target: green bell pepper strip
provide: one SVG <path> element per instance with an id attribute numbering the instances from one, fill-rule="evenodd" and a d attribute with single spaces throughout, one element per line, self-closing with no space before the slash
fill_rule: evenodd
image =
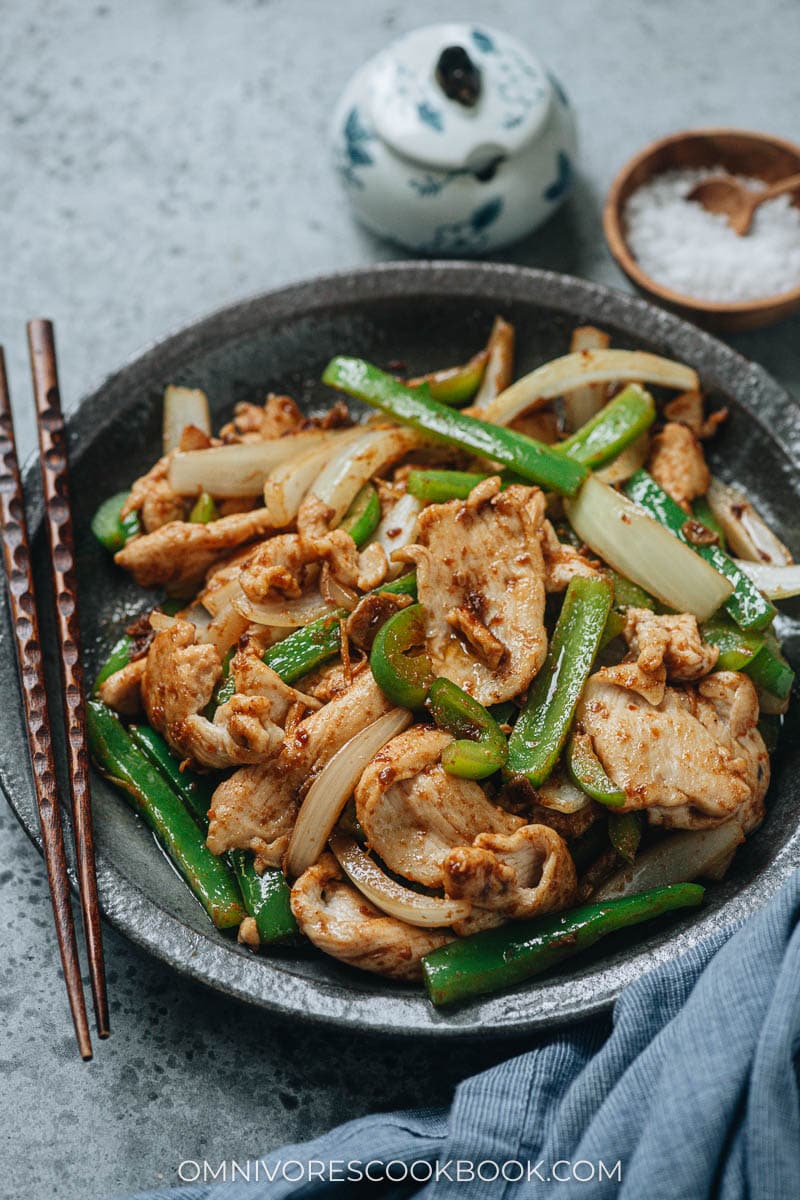
<path id="1" fill-rule="evenodd" d="M 656 417 L 656 408 L 652 396 L 637 384 L 631 384 L 610 401 L 593 417 L 568 438 L 554 446 L 554 450 L 592 469 L 599 468 L 613 459 L 650 427 Z"/>
<path id="2" fill-rule="evenodd" d="M 720 653 L 716 666 L 717 670 L 743 671 L 758 686 L 783 700 L 789 695 L 794 681 L 795 673 L 782 655 L 779 641 L 769 629 L 759 632 L 741 629 L 723 612 L 719 612 L 701 625 L 701 632 L 704 640 L 719 647 Z"/>
<path id="3" fill-rule="evenodd" d="M 624 616 L 619 610 L 612 608 L 609 614 L 600 643 L 599 650 L 603 650 L 606 646 L 616 638 L 621 636 L 625 627 L 626 621 Z"/>
<path id="4" fill-rule="evenodd" d="M 134 512 L 121 519 L 120 514 L 122 507 L 129 497 L 130 492 L 121 492 L 110 497 L 99 506 L 91 521 L 91 530 L 100 543 L 111 553 L 115 553 L 126 545 L 129 540 L 141 532 L 138 513 Z"/>
<path id="5" fill-rule="evenodd" d="M 447 773 L 464 778 L 479 780 L 488 777 L 504 766 L 508 755 L 508 743 L 497 721 L 487 709 L 450 680 L 439 676 L 429 687 L 428 705 L 437 726 L 453 734 L 456 740 L 445 747 L 441 757 L 442 766 Z"/>
<path id="6" fill-rule="evenodd" d="M 635 860 L 642 834 L 642 813 L 634 811 L 624 813 L 610 812 L 608 819 L 608 831 L 611 844 L 624 861 L 632 865 Z"/>
<path id="7" fill-rule="evenodd" d="M 574 577 L 569 584 L 545 662 L 530 689 L 528 698 L 509 739 L 507 773 L 525 775 L 535 787 L 544 782 L 551 773 L 564 746 L 579 698 L 596 656 L 611 607 L 613 592 L 612 584 L 605 578 Z"/>
<path id="8" fill-rule="evenodd" d="M 614 586 L 614 608 L 618 610 L 630 607 L 641 608 L 647 608 L 655 611 L 658 607 L 656 600 L 643 588 L 615 570 L 610 569 L 609 574 Z"/>
<path id="9" fill-rule="evenodd" d="M 684 535 L 683 528 L 687 521 L 687 514 L 656 482 L 646 471 L 639 469 L 624 486 L 628 496 L 704 559 L 733 584 L 734 590 L 723 607 L 743 629 L 761 629 L 772 621 L 776 615 L 776 609 L 735 562 L 716 545 L 695 545 Z"/>
<path id="10" fill-rule="evenodd" d="M 567 747 L 566 763 L 568 772 L 574 784 L 592 798 L 607 807 L 616 808 L 623 807 L 627 799 L 624 791 L 618 788 L 608 776 L 592 745 L 591 739 L 587 734 L 575 731 L 570 738 Z"/>
<path id="11" fill-rule="evenodd" d="M 189 517 L 189 523 L 207 524 L 217 519 L 219 515 L 216 505 L 212 496 L 207 492 L 202 492 L 197 499 L 191 510 Z"/>
<path id="12" fill-rule="evenodd" d="M 119 670 L 128 665 L 133 647 L 133 639 L 127 634 L 123 634 L 113 646 L 109 656 L 100 668 L 94 683 L 93 694 L 97 695 L 100 687 L 103 682 Z"/>
<path id="13" fill-rule="evenodd" d="M 727 540 L 722 526 L 717 519 L 706 497 L 702 496 L 695 499 L 692 503 L 693 514 L 698 521 L 718 537 L 720 550 L 727 551 Z"/>
<path id="14" fill-rule="evenodd" d="M 377 490 L 373 484 L 367 482 L 358 492 L 339 526 L 352 537 L 357 546 L 361 547 L 374 532 L 380 522 L 382 513 L 380 500 Z"/>
<path id="15" fill-rule="evenodd" d="M 233 850 L 223 856 L 235 875 L 239 886 L 247 913 L 255 920 L 261 942 L 265 944 L 276 944 L 284 941 L 297 933 L 297 926 L 290 905 L 290 889 L 282 871 L 277 868 L 267 868 L 260 876 L 255 867 L 251 851 Z M 208 827 L 208 813 L 214 788 L 211 779 L 187 769 L 182 770 L 178 761 L 161 735 L 147 726 L 135 725 L 129 727 L 129 733 L 134 743 L 169 782 L 188 808 L 205 834 Z"/>
<path id="16" fill-rule="evenodd" d="M 340 356 L 331 360 L 323 375 L 323 382 L 342 391 L 435 439 L 508 466 L 530 483 L 570 496 L 577 492 L 588 473 L 587 468 L 547 446 L 512 430 L 471 417 L 410 389 L 372 365 L 358 359 Z"/>
<path id="17" fill-rule="evenodd" d="M 461 407 L 474 397 L 483 379 L 489 354 L 488 349 L 484 348 L 472 357 L 467 363 L 449 368 L 445 368 L 407 381 L 406 386 L 419 390 L 426 389 L 428 394 L 435 400 L 452 407 Z"/>
<path id="18" fill-rule="evenodd" d="M 102 772 L 126 793 L 135 809 L 152 828 L 168 855 L 218 928 L 223 929 L 238 926 L 245 915 L 236 882 L 225 862 L 212 854 L 205 843 L 204 835 L 193 817 L 164 777 L 137 748 L 117 716 L 103 702 L 93 699 L 87 703 L 87 729 L 91 753 Z"/>
<path id="19" fill-rule="evenodd" d="M 408 492 L 422 501 L 442 503 L 455 499 L 466 499 L 473 488 L 489 476 L 483 473 L 438 469 L 429 470 L 412 470 L 409 474 L 406 485 Z"/>
<path id="20" fill-rule="evenodd" d="M 425 623 L 423 605 L 413 604 L 397 612 L 382 625 L 374 640 L 370 656 L 370 666 L 376 682 L 388 699 L 398 706 L 413 709 L 421 709 L 425 703 L 433 677 L 430 660 L 423 650 L 412 648 L 424 645 Z"/>
<path id="21" fill-rule="evenodd" d="M 604 936 L 679 909 L 697 907 L 703 899 L 704 888 L 695 884 L 676 884 L 617 899 L 586 905 L 564 913 L 510 924 L 454 941 L 430 953 L 422 959 L 424 981 L 430 1000 L 438 1007 L 511 987 L 530 979 L 593 945 Z"/>

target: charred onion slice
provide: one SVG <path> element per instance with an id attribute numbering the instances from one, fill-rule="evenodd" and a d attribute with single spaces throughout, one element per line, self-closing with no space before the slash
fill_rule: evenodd
<path id="1" fill-rule="evenodd" d="M 468 917 L 472 910 L 471 902 L 463 900 L 450 900 L 419 893 L 404 886 L 386 874 L 352 836 L 337 832 L 330 840 L 330 846 L 339 864 L 353 885 L 376 907 L 387 914 L 408 924 L 425 928 L 441 928 Z"/>
<path id="2" fill-rule="evenodd" d="M 285 859 L 286 875 L 295 879 L 318 860 L 339 817 L 366 766 L 384 745 L 408 726 L 412 719 L 411 714 L 405 709 L 393 709 L 363 729 L 341 747 L 318 775 L 305 797 L 299 811 Z"/>
<path id="3" fill-rule="evenodd" d="M 713 477 L 706 498 L 712 513 L 721 527 L 732 553 L 739 558 L 775 566 L 787 566 L 793 563 L 792 555 L 786 546 L 780 541 L 744 494 L 736 489 Z"/>
<path id="4" fill-rule="evenodd" d="M 165 388 L 163 404 L 163 453 L 168 454 L 179 446 L 183 430 L 191 425 L 210 436 L 211 426 L 208 401 L 203 390 L 170 385 Z"/>

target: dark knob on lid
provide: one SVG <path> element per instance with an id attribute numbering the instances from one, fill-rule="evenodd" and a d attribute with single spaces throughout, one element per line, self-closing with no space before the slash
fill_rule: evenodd
<path id="1" fill-rule="evenodd" d="M 437 82 L 447 97 L 467 107 L 473 107 L 477 102 L 481 93 L 482 80 L 480 70 L 461 46 L 454 45 L 444 48 L 438 60 L 435 73 Z"/>

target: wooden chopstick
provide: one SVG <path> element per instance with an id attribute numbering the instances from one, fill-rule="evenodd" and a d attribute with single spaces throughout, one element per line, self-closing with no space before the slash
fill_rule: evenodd
<path id="1" fill-rule="evenodd" d="M 32 320 L 27 327 L 40 451 L 40 458 L 60 659 L 62 694 L 77 867 L 83 923 L 98 1037 L 109 1036 L 109 1016 L 95 864 L 86 726 L 86 712 L 81 655 L 73 527 L 69 493 L 67 439 L 60 399 L 53 328 L 48 320 Z"/>
<path id="2" fill-rule="evenodd" d="M 79 1050 L 85 1060 L 91 1059 L 92 1052 L 71 903 L 62 823 L 50 730 L 50 723 L 31 565 L 26 517 L 3 352 L 0 347 L 0 535 L 28 735 L 30 756 L 40 821 L 40 826 L 61 961 Z"/>

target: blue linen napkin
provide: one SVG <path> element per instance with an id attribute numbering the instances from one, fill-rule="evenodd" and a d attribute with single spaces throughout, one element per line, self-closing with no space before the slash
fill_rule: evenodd
<path id="1" fill-rule="evenodd" d="M 797 1057 L 800 1050 L 800 871 L 767 906 L 742 926 L 727 929 L 627 988 L 615 1005 L 611 1035 L 606 1038 L 607 1023 L 597 1020 L 556 1033 L 536 1048 L 460 1084 L 450 1109 L 374 1115 L 342 1125 L 314 1141 L 277 1150 L 249 1165 L 250 1182 L 202 1183 L 148 1193 L 139 1200 L 269 1200 L 366 1196 L 429 1200 L 539 1197 L 543 1195 L 624 1200 L 753 1200 L 795 1200 L 800 1197 L 800 1104 Z M 368 1164 L 374 1183 L 356 1183 L 354 1172 Z M 321 1170 L 334 1178 L 320 1181 Z"/>

